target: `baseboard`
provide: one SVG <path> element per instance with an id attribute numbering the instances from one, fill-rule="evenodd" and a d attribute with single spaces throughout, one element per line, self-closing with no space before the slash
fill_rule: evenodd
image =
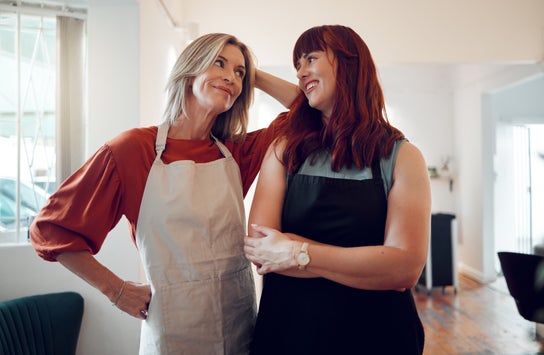
<path id="1" fill-rule="evenodd" d="M 465 276 L 478 282 L 482 284 L 486 284 L 495 281 L 495 279 L 486 278 L 484 274 L 480 271 L 464 264 L 459 262 L 458 267 L 459 265 L 459 272 Z"/>

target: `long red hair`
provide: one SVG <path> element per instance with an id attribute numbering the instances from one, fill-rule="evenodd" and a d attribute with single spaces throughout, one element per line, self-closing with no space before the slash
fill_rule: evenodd
<path id="1" fill-rule="evenodd" d="M 349 27 L 337 25 L 325 25 L 308 29 L 298 38 L 293 51 L 293 62 L 296 67 L 299 60 L 303 55 L 316 51 L 325 51 L 329 49 L 334 55 L 337 63 L 336 84 L 332 114 L 326 125 L 323 124 L 320 111 L 309 106 L 307 98 L 302 92 L 293 103 L 288 114 L 289 118 L 279 132 L 286 140 L 286 145 L 282 159 L 289 172 L 295 172 L 308 156 L 324 147 L 332 153 L 332 171 L 338 171 L 344 166 L 349 168 L 354 165 L 361 169 L 366 166 L 371 166 L 372 162 L 390 154 L 395 141 L 404 137 L 403 133 L 389 123 L 385 110 L 384 96 L 379 82 L 376 68 L 368 48 L 360 36 Z"/>

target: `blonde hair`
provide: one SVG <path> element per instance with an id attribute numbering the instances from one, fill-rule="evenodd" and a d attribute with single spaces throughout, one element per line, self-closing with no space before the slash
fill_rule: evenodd
<path id="1" fill-rule="evenodd" d="M 222 140 L 228 139 L 239 140 L 244 139 L 247 133 L 248 117 L 248 111 L 253 99 L 253 81 L 255 66 L 252 54 L 248 47 L 232 35 L 221 33 L 212 33 L 201 36 L 189 44 L 179 56 L 171 72 L 166 85 L 167 97 L 167 103 L 164 113 L 164 119 L 172 124 L 186 108 L 186 99 L 189 93 L 191 79 L 205 72 L 214 62 L 226 44 L 237 46 L 241 51 L 245 60 L 246 74 L 243 79 L 242 91 L 230 109 L 218 116 L 212 128 L 212 134 Z"/>

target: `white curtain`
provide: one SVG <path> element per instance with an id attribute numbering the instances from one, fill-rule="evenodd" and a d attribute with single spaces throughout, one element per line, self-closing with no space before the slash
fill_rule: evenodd
<path id="1" fill-rule="evenodd" d="M 85 20 L 71 17 L 57 16 L 57 125 L 57 165 L 57 183 L 61 182 L 84 162 L 86 106 L 86 81 Z"/>

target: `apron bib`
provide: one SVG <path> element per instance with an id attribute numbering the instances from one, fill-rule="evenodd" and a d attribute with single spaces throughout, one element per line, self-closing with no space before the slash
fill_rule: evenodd
<path id="1" fill-rule="evenodd" d="M 410 289 L 403 292 L 362 290 L 350 287 L 322 278 L 298 278 L 269 273 L 264 276 L 259 312 L 252 348 L 253 355 L 299 354 L 318 355 L 341 354 L 395 354 L 412 355 L 421 354 L 423 345 L 423 330 Z M 288 176 L 282 216 L 282 231 L 299 234 L 318 242 L 344 247 L 383 245 L 387 208 L 387 202 L 378 162 L 372 165 L 373 178 L 369 180 L 353 180 L 296 174 Z"/>
<path id="2" fill-rule="evenodd" d="M 186 160 L 164 164 L 160 158 L 165 146 L 169 124 L 164 122 L 159 128 L 156 143 L 157 155 L 149 173 L 140 208 L 136 233 L 136 240 L 147 279 L 151 286 L 152 296 L 146 320 L 142 322 L 140 345 L 140 354 L 247 354 L 255 319 L 256 309 L 254 281 L 250 264 L 243 254 L 243 237 L 245 233 L 245 217 L 241 179 L 238 165 L 227 148 L 214 138 L 224 158 L 206 163 L 197 163 Z"/>

